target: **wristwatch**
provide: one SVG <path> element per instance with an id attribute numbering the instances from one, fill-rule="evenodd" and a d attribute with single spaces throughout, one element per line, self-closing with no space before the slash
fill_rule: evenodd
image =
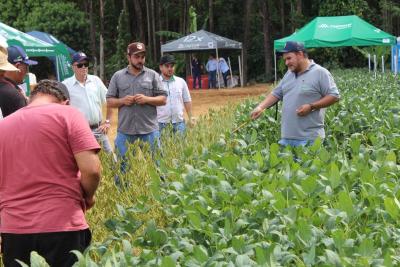
<path id="1" fill-rule="evenodd" d="M 110 124 L 110 120 L 108 119 L 106 119 L 105 122 L 106 124 Z"/>

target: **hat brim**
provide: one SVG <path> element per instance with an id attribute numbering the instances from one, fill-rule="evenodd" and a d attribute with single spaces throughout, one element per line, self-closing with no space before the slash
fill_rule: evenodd
<path id="1" fill-rule="evenodd" d="M 160 63 L 160 65 L 171 64 L 176 64 L 176 62 L 174 61 L 167 61 L 169 62 L 164 62 Z"/>
<path id="2" fill-rule="evenodd" d="M 19 72 L 20 70 L 10 63 L 8 62 L 5 63 L 0 65 L 0 70 L 5 71 L 17 71 Z"/>
<path id="3" fill-rule="evenodd" d="M 146 53 L 146 50 L 139 50 L 141 51 L 137 51 L 130 54 L 136 55 L 134 54 L 145 53 Z"/>
<path id="4" fill-rule="evenodd" d="M 27 59 L 29 60 L 25 60 L 22 62 L 28 65 L 37 65 L 38 63 L 38 62 L 33 60 Z"/>
<path id="5" fill-rule="evenodd" d="M 302 50 L 283 50 L 277 51 L 277 53 L 281 53 L 279 54 L 294 52 L 292 53 L 299 52 L 303 52 L 307 51 L 304 49 Z"/>
<path id="6" fill-rule="evenodd" d="M 75 60 L 75 62 L 73 59 L 72 64 L 75 63 L 79 63 L 83 61 L 88 61 L 89 62 L 90 61 L 89 57 L 85 57 L 81 58 L 79 60 Z"/>

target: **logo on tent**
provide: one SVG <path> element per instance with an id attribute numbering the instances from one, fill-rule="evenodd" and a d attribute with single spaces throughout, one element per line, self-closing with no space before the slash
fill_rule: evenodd
<path id="1" fill-rule="evenodd" d="M 214 43 L 212 42 L 208 42 L 208 44 L 207 44 L 209 48 L 214 48 Z"/>
<path id="2" fill-rule="evenodd" d="M 185 37 L 185 38 L 183 42 L 201 42 L 204 37 L 192 36 L 189 36 Z"/>
<path id="3" fill-rule="evenodd" d="M 331 24 L 331 25 L 326 24 L 322 24 L 317 27 L 323 29 L 333 28 L 339 30 L 347 29 L 352 27 L 352 25 L 350 22 L 349 24 L 345 24 L 335 25 Z"/>

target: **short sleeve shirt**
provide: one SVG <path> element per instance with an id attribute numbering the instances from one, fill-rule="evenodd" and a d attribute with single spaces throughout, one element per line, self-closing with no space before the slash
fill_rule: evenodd
<path id="1" fill-rule="evenodd" d="M 127 68 L 117 71 L 112 77 L 108 89 L 107 98 L 122 98 L 128 95 L 132 95 L 141 94 L 152 97 L 162 95 L 167 97 L 167 93 L 162 84 L 160 76 L 157 72 L 143 66 L 143 71 L 136 76 L 130 73 Z M 157 114 L 157 110 L 155 106 L 147 104 L 141 105 L 136 103 L 130 106 L 122 105 L 118 111 L 118 131 L 128 135 L 147 134 L 158 130 Z"/>
<path id="2" fill-rule="evenodd" d="M 103 83 L 100 78 L 94 75 L 87 75 L 87 78 L 84 84 L 79 82 L 75 76 L 75 75 L 63 81 L 68 89 L 70 96 L 70 104 L 80 110 L 84 115 L 86 119 L 90 125 L 94 125 L 99 124 L 102 120 L 102 106 L 106 101 L 106 97 L 107 89 Z"/>
<path id="3" fill-rule="evenodd" d="M 74 107 L 57 104 L 48 104 L 39 106 L 28 106 L 21 109 L 0 121 L 0 200 L 1 232 L 20 234 L 71 231 L 83 230 L 88 228 L 84 213 L 84 198 L 80 183 L 80 173 L 74 155 L 83 151 L 94 150 L 98 151 L 100 147 L 93 135 L 83 115 Z"/>
<path id="4" fill-rule="evenodd" d="M 184 121 L 184 103 L 191 102 L 191 98 L 188 87 L 185 81 L 181 78 L 176 76 L 172 76 L 169 80 L 163 80 L 162 82 L 168 94 L 167 101 L 166 105 L 162 106 L 157 106 L 157 116 L 158 122 L 165 123 L 175 123 Z"/>
<path id="5" fill-rule="evenodd" d="M 315 102 L 327 95 L 331 95 L 337 98 L 340 98 L 338 89 L 330 72 L 326 69 L 311 61 L 311 63 L 306 71 L 299 75 L 289 70 L 272 93 L 274 96 L 283 101 L 281 134 L 282 138 L 301 140 L 313 140 L 318 137 L 325 138 L 324 124 L 325 108 L 313 111 L 306 116 L 301 116 L 297 115 L 296 110 L 302 105 Z"/>
<path id="6" fill-rule="evenodd" d="M 5 117 L 11 114 L 21 108 L 27 105 L 27 103 L 26 99 L 23 95 L 19 90 L 20 90 L 16 84 L 10 80 L 6 78 L 0 78 L 0 109 L 2 113 L 2 116 Z"/>

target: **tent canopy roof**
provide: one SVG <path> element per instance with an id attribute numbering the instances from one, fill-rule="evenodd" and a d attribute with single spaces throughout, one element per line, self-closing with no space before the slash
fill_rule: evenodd
<path id="1" fill-rule="evenodd" d="M 45 42 L 32 36 L 17 30 L 5 24 L 0 22 L 0 35 L 7 40 L 8 45 L 18 45 L 23 47 L 28 56 L 51 56 L 56 54 L 56 50 L 54 45 Z"/>
<path id="2" fill-rule="evenodd" d="M 69 61 L 70 61 L 70 56 L 65 45 L 48 43 L 11 27 L 5 24 L 0 22 L 0 40 L 6 40 L 8 46 L 17 45 L 23 48 L 26 53 L 29 57 L 55 57 L 56 59 L 55 65 L 57 74 L 58 80 L 63 80 L 73 74 Z"/>
<path id="3" fill-rule="evenodd" d="M 355 15 L 349 16 L 317 17 L 314 19 L 298 31 L 287 37 L 274 41 L 274 49 L 278 50 L 282 49 L 287 41 L 299 41 L 304 43 L 306 48 L 319 47 L 332 47 L 355 46 L 393 45 L 396 41 L 395 37 L 377 28 Z"/>
<path id="4" fill-rule="evenodd" d="M 26 33 L 28 34 L 47 43 L 52 44 L 60 44 L 65 46 L 71 55 L 72 54 L 76 53 L 76 51 L 69 47 L 64 43 L 59 40 L 54 36 L 51 34 L 45 32 L 37 31 L 31 31 Z"/>
<path id="5" fill-rule="evenodd" d="M 181 38 L 167 43 L 161 46 L 161 52 L 190 52 L 202 50 L 228 49 L 242 49 L 242 43 L 208 32 L 204 30 L 200 30 Z"/>

